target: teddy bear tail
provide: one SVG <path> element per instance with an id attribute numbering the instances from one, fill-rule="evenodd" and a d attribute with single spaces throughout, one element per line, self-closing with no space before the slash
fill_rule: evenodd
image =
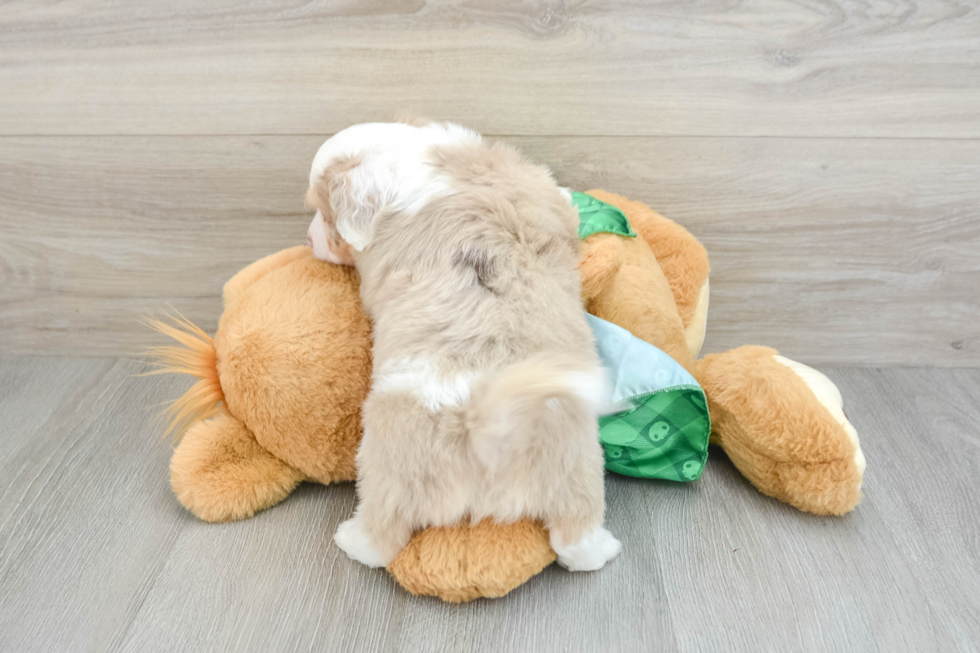
<path id="1" fill-rule="evenodd" d="M 194 423 L 217 414 L 219 405 L 224 399 L 217 369 L 217 355 L 213 339 L 200 328 L 179 314 L 170 317 L 171 323 L 149 318 L 145 321 L 150 328 L 177 341 L 181 346 L 161 346 L 150 348 L 147 353 L 156 368 L 142 375 L 171 374 L 188 374 L 197 378 L 197 382 L 180 397 L 168 405 L 162 414 L 168 423 L 165 435 L 179 440 L 187 429 Z"/>

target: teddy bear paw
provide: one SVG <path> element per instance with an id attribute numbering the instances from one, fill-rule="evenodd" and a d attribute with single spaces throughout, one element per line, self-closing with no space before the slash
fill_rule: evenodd
<path id="1" fill-rule="evenodd" d="M 857 432 L 844 413 L 842 396 L 836 385 L 824 374 L 806 365 L 777 354 L 773 359 L 793 370 L 809 388 L 819 402 L 841 426 L 854 447 L 854 460 L 859 477 L 863 477 L 866 466 L 866 460 L 860 446 Z M 860 491 L 861 485 L 860 479 L 856 488 Z"/>

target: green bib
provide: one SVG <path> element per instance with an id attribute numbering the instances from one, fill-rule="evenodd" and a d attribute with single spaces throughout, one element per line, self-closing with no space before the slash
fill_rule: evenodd
<path id="1" fill-rule="evenodd" d="M 705 394 L 695 379 L 666 353 L 618 326 L 591 315 L 586 315 L 596 339 L 597 351 L 613 385 L 613 399 L 619 412 L 599 418 L 599 439 L 604 449 L 607 469 L 624 475 L 680 481 L 694 481 L 700 477 L 707 459 L 710 421 Z M 580 220 L 579 234 L 581 238 L 601 231 L 631 237 L 636 235 L 623 212 L 586 194 L 573 193 L 573 203 L 579 208 Z"/>

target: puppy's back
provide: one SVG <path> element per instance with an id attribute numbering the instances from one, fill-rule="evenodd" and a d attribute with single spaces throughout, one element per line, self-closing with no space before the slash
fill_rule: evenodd
<path id="1" fill-rule="evenodd" d="M 364 254 L 362 296 L 376 320 L 376 354 L 384 356 L 389 348 L 396 355 L 431 353 L 434 345 L 440 357 L 469 359 L 476 367 L 493 367 L 520 360 L 540 351 L 563 351 L 593 361 L 592 336 L 584 317 L 578 270 L 577 216 L 546 169 L 529 163 L 514 149 L 502 144 L 479 144 L 433 147 L 435 167 L 451 189 L 450 194 L 434 199 L 415 213 L 396 213 L 379 222 L 372 248 Z"/>

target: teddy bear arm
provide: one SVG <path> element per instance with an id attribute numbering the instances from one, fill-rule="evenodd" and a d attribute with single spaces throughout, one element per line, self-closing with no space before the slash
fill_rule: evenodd
<path id="1" fill-rule="evenodd" d="M 650 215 L 644 215 L 644 219 L 638 220 L 639 226 L 636 230 L 651 248 L 670 286 L 685 332 L 685 339 L 692 358 L 698 358 L 705 336 L 710 293 L 709 278 L 709 264 L 706 250 L 686 229 L 650 210 Z"/>
<path id="2" fill-rule="evenodd" d="M 210 522 L 224 522 L 247 518 L 282 501 L 303 480 L 303 474 L 275 457 L 261 446 L 243 423 L 226 413 L 221 413 L 215 417 L 195 423 L 184 435 L 171 460 L 171 483 L 178 500 L 197 517 Z"/>
<path id="3" fill-rule="evenodd" d="M 817 371 L 783 357 L 771 348 L 749 346 L 706 357 L 696 363 L 696 376 L 707 395 L 712 425 L 712 443 L 720 445 L 740 472 L 763 493 L 808 512 L 824 515 L 839 515 L 851 511 L 859 502 L 865 462 L 855 430 L 843 413 L 840 393 L 828 378 Z"/>
<path id="4" fill-rule="evenodd" d="M 589 194 L 622 210 L 628 218 L 632 227 L 649 246 L 654 254 L 670 286 L 685 332 L 686 341 L 692 358 L 697 358 L 704 338 L 709 298 L 709 285 L 708 280 L 710 268 L 707 252 L 701 243 L 685 228 L 659 214 L 641 202 L 632 201 L 622 196 L 600 190 L 591 190 Z"/>

